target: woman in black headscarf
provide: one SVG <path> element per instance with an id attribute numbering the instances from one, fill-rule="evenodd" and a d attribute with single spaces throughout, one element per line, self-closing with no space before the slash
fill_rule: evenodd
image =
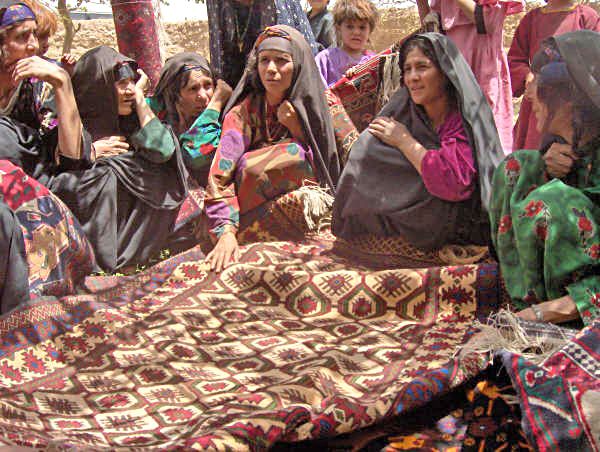
<path id="1" fill-rule="evenodd" d="M 498 256 L 505 284 L 520 317 L 530 320 L 558 323 L 580 319 L 587 325 L 600 315 L 600 66 L 600 33 L 583 30 L 557 36 L 543 42 L 533 61 L 532 68 L 535 76 L 531 89 L 533 110 L 545 142 L 541 152 L 522 150 L 509 155 L 495 173 L 490 212 L 493 242 Z"/>
<path id="2" fill-rule="evenodd" d="M 435 33 L 426 33 L 409 38 L 400 49 L 403 74 L 403 85 L 353 146 L 339 183 L 334 206 L 332 230 L 337 236 L 352 238 L 365 234 L 384 236 L 401 236 L 417 247 L 427 251 L 452 243 L 486 244 L 489 237 L 489 225 L 486 212 L 489 201 L 492 173 L 502 159 L 503 153 L 491 111 L 469 67 L 454 44 L 445 36 Z"/>
<path id="3" fill-rule="evenodd" d="M 302 186 L 306 178 L 334 191 L 340 168 L 331 119 L 325 100 L 317 68 L 309 46 L 299 32 L 285 24 L 266 28 L 256 41 L 243 77 L 232 96 L 226 109 L 221 140 L 210 170 L 207 188 L 206 210 L 211 234 L 218 241 L 208 259 L 218 271 L 237 257 L 238 251 L 237 234 L 240 216 L 268 201 Z"/>
<path id="4" fill-rule="evenodd" d="M 211 162 L 219 142 L 221 131 L 220 112 L 231 95 L 232 89 L 222 80 L 216 80 L 212 69 L 205 58 L 193 52 L 184 52 L 168 58 L 163 68 L 153 96 L 147 100 L 156 115 L 172 128 L 178 138 L 185 164 L 195 181 L 201 186 L 205 186 Z"/>
<path id="5" fill-rule="evenodd" d="M 180 206 L 187 194 L 186 181 L 187 176 L 176 140 L 169 128 L 162 124 L 145 101 L 144 90 L 148 79 L 134 61 L 103 45 L 89 51 L 76 64 L 72 81 L 83 124 L 92 136 L 96 150 L 96 160 L 92 167 L 76 173 L 62 174 L 52 189 L 65 201 L 80 221 L 95 250 L 99 265 L 105 270 L 112 271 L 134 264 L 146 262 L 163 248 L 167 237 L 172 228 Z"/>

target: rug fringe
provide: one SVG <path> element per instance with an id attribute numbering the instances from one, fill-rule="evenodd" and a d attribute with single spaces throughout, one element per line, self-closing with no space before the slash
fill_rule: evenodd
<path id="1" fill-rule="evenodd" d="M 447 245 L 438 251 L 438 255 L 442 262 L 449 265 L 465 265 L 474 264 L 481 261 L 488 253 L 488 248 L 483 246 L 469 245 L 465 246 L 453 245 Z"/>
<path id="2" fill-rule="evenodd" d="M 401 70 L 399 62 L 400 57 L 398 51 L 390 54 L 382 56 L 383 65 L 378 92 L 378 98 L 377 105 L 382 106 L 386 104 L 397 89 L 399 88 L 401 79 Z"/>
<path id="3" fill-rule="evenodd" d="M 481 331 L 474 335 L 462 348 L 458 354 L 461 359 L 471 354 L 490 354 L 490 361 L 496 351 L 503 350 L 521 355 L 526 359 L 535 364 L 539 364 L 566 345 L 570 338 L 561 327 L 550 324 L 544 324 L 542 329 L 529 331 L 524 327 L 523 322 L 513 312 L 503 309 L 488 318 L 486 325 L 476 321 L 474 326 Z"/>
<path id="4" fill-rule="evenodd" d="M 302 202 L 304 215 L 307 227 L 309 231 L 313 231 L 320 232 L 322 229 L 331 225 L 332 210 L 334 198 L 327 189 L 313 183 L 306 181 L 304 185 L 297 190 L 300 201 Z"/>

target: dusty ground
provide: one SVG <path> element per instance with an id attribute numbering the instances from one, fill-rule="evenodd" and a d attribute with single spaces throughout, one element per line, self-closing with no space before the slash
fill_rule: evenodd
<path id="1" fill-rule="evenodd" d="M 179 23 L 168 23 L 164 25 L 166 41 L 164 58 L 182 51 L 196 51 L 208 57 L 208 25 L 206 21 L 191 21 Z M 418 27 L 418 17 L 415 10 L 406 9 L 391 11 L 383 16 L 372 37 L 373 48 L 377 51 L 382 50 L 412 31 Z M 116 47 L 116 41 L 113 20 L 93 20 L 91 21 L 77 21 L 76 25 L 81 27 L 74 40 L 72 53 L 79 57 L 88 49 L 102 44 Z M 48 55 L 55 58 L 60 55 L 64 33 L 62 27 L 52 40 Z M 509 45 L 521 15 L 509 17 L 506 22 L 505 31 L 505 46 Z"/>

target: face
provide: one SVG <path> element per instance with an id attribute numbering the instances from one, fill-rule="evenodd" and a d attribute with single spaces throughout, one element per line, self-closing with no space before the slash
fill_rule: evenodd
<path id="1" fill-rule="evenodd" d="M 39 49 L 37 53 L 38 56 L 42 56 L 46 54 L 49 49 L 49 34 L 47 33 L 42 35 L 42 34 L 38 35 Z"/>
<path id="2" fill-rule="evenodd" d="M 418 47 L 408 52 L 403 69 L 404 73 L 404 82 L 408 90 L 412 100 L 418 105 L 425 106 L 445 95 L 445 78 L 441 71 L 434 64 Z"/>
<path id="3" fill-rule="evenodd" d="M 117 96 L 118 108 L 118 114 L 122 116 L 126 116 L 130 114 L 134 111 L 135 99 L 135 83 L 133 78 L 127 78 L 115 82 L 115 88 Z"/>
<path id="4" fill-rule="evenodd" d="M 571 125 L 571 121 L 573 113 L 573 106 L 571 102 L 562 102 L 556 111 L 554 111 L 550 120 L 549 108 L 539 97 L 537 91 L 537 76 L 529 85 L 527 91 L 527 98 L 531 101 L 534 114 L 537 122 L 536 127 L 539 132 L 545 134 L 552 134 L 566 137 L 572 132 Z"/>
<path id="5" fill-rule="evenodd" d="M 267 93 L 272 95 L 284 97 L 292 83 L 294 66 L 292 57 L 289 53 L 275 50 L 262 50 L 258 57 L 258 70 L 260 79 Z"/>
<path id="6" fill-rule="evenodd" d="M 358 52 L 358 51 L 363 52 L 367 47 L 371 31 L 369 23 L 365 20 L 359 20 L 349 19 L 343 21 L 341 24 L 336 26 L 337 35 L 341 41 L 343 47 L 347 50 Z"/>
<path id="7" fill-rule="evenodd" d="M 3 45 L 4 56 L 3 69 L 6 73 L 12 71 L 19 60 L 36 55 L 38 51 L 37 26 L 36 22 L 32 20 L 27 20 L 17 25 L 8 32 Z"/>
<path id="8" fill-rule="evenodd" d="M 178 103 L 179 110 L 184 117 L 196 117 L 205 109 L 213 96 L 214 86 L 212 78 L 208 77 L 200 70 L 192 70 L 187 83 L 180 91 L 180 97 Z"/>

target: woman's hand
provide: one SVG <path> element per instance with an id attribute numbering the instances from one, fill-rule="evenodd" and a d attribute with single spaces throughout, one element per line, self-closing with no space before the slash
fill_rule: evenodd
<path id="1" fill-rule="evenodd" d="M 235 232 L 224 232 L 217 242 L 213 250 L 207 255 L 206 260 L 209 264 L 211 269 L 217 272 L 220 272 L 231 264 L 237 262 L 240 257 L 240 251 Z"/>
<path id="2" fill-rule="evenodd" d="M 35 77 L 38 79 L 51 84 L 54 88 L 58 88 L 62 87 L 69 76 L 65 70 L 53 63 L 36 56 L 32 56 L 18 61 L 13 72 L 13 79 L 17 82 L 31 77 Z"/>
<path id="3" fill-rule="evenodd" d="M 397 148 L 401 150 L 408 145 L 414 144 L 414 139 L 405 125 L 389 117 L 381 116 L 372 121 L 368 128 L 369 132 L 384 143 Z"/>
<path id="4" fill-rule="evenodd" d="M 96 158 L 116 156 L 126 152 L 129 150 L 129 145 L 126 140 L 125 136 L 111 136 L 107 137 L 104 137 L 94 142 L 93 145 L 95 152 Z"/>
<path id="5" fill-rule="evenodd" d="M 143 101 L 145 102 L 145 97 L 147 92 L 149 88 L 149 78 L 142 69 L 137 69 L 137 73 L 141 76 L 138 80 L 135 85 L 135 90 L 136 102 Z"/>
<path id="6" fill-rule="evenodd" d="M 574 161 L 577 160 L 577 156 L 573 150 L 571 145 L 567 144 L 553 143 L 544 155 L 543 157 L 548 175 L 554 178 L 561 178 L 567 175 L 571 171 Z"/>
<path id="7" fill-rule="evenodd" d="M 217 81 L 214 93 L 207 107 L 220 112 L 225 105 L 229 99 L 232 93 L 232 88 L 223 80 L 219 79 Z"/>
<path id="8" fill-rule="evenodd" d="M 286 100 L 280 104 L 277 111 L 277 115 L 278 121 L 282 124 L 289 130 L 293 137 L 298 139 L 303 142 L 305 141 L 304 133 L 300 122 L 299 117 L 295 109 L 291 103 L 287 100 Z"/>
<path id="9" fill-rule="evenodd" d="M 567 295 L 557 299 L 537 304 L 536 308 L 541 313 L 542 321 L 545 322 L 557 324 L 575 320 L 580 318 L 579 312 L 575 303 L 569 295 Z M 535 311 L 531 308 L 526 308 L 516 313 L 516 316 L 525 320 L 534 321 L 541 321 L 536 316 Z"/>

